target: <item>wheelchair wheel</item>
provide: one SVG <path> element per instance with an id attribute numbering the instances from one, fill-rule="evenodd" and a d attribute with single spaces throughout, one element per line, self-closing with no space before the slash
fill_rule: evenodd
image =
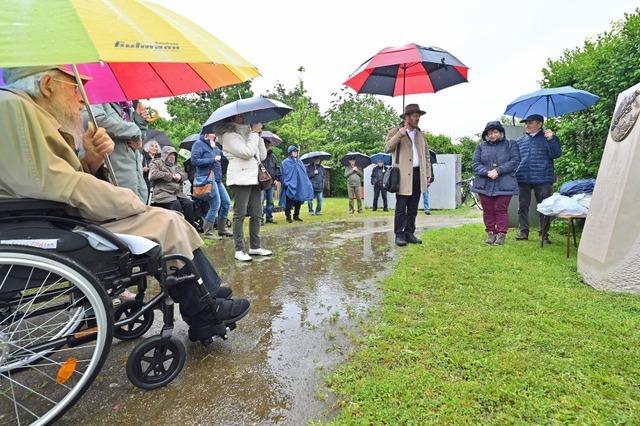
<path id="1" fill-rule="evenodd" d="M 136 386 L 142 389 L 149 390 L 160 388 L 170 383 L 180 372 L 184 366 L 186 359 L 186 350 L 183 343 L 175 337 L 163 338 L 160 334 L 146 339 L 136 346 L 131 353 L 127 361 L 127 375 L 130 381 Z"/>
<path id="2" fill-rule="evenodd" d="M 108 355 L 112 338 L 113 319 L 110 302 L 105 291 L 92 275 L 80 265 L 55 253 L 39 249 L 25 248 L 0 248 L 0 409 L 2 424 L 50 424 L 67 411 L 82 395 L 94 380 Z"/>
<path id="3" fill-rule="evenodd" d="M 133 340 L 138 338 L 145 334 L 149 330 L 153 323 L 154 319 L 154 314 L 153 310 L 149 310 L 142 315 L 138 316 L 133 323 L 119 327 L 114 327 L 114 337 L 120 340 Z M 136 314 L 143 306 L 143 302 L 135 300 L 127 300 L 119 305 L 114 312 L 114 322 L 129 318 Z"/>

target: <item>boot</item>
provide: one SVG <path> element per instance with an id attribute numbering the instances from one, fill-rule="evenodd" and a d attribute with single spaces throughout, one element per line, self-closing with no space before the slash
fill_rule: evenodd
<path id="1" fill-rule="evenodd" d="M 486 244 L 493 245 L 495 242 L 496 244 L 496 234 L 495 234 L 492 232 L 487 232 L 487 238 L 485 242 Z"/>
<path id="2" fill-rule="evenodd" d="M 495 245 L 504 245 L 506 237 L 506 234 L 504 233 L 498 233 L 495 237 Z"/>
<path id="3" fill-rule="evenodd" d="M 233 235 L 232 233 L 226 230 L 226 218 L 218 218 L 217 222 L 218 234 L 222 237 L 232 237 Z"/>
<path id="4" fill-rule="evenodd" d="M 217 240 L 221 239 L 219 237 L 215 235 L 214 228 L 214 224 L 211 222 L 205 220 L 203 225 L 204 237 L 206 239 Z"/>
<path id="5" fill-rule="evenodd" d="M 529 234 L 527 230 L 520 230 L 516 236 L 515 239 L 518 240 L 528 240 L 528 234 Z"/>

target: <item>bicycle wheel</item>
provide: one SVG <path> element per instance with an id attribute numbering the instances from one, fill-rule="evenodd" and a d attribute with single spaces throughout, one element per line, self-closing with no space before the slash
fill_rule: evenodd
<path id="1" fill-rule="evenodd" d="M 49 424 L 66 412 L 82 395 L 95 378 L 107 356 L 111 345 L 113 329 L 113 316 L 109 299 L 105 291 L 92 275 L 80 265 L 55 253 L 33 248 L 1 248 L 0 253 L 0 409 L 2 424 Z"/>

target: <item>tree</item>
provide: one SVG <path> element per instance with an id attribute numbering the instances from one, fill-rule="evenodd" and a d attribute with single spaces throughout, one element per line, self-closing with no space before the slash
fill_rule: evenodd
<path id="1" fill-rule="evenodd" d="M 597 173 L 607 137 L 618 93 L 640 81 L 640 56 L 637 51 L 640 44 L 640 9 L 636 9 L 634 14 L 626 14 L 622 21 L 614 23 L 611 30 L 599 35 L 593 40 L 587 40 L 582 47 L 568 50 L 557 60 L 548 60 L 547 67 L 543 69 L 543 79 L 541 83 L 543 87 L 555 87 L 568 85 L 591 92 L 600 96 L 600 101 L 588 110 L 550 120 L 547 126 L 555 130 L 561 140 L 563 155 L 556 163 L 556 170 L 560 182 L 578 178 L 595 177 Z"/>

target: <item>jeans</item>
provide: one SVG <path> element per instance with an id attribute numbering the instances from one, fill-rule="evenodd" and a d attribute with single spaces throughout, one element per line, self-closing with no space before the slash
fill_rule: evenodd
<path id="1" fill-rule="evenodd" d="M 508 207 L 511 199 L 511 195 L 495 196 L 488 196 L 483 194 L 479 194 L 481 203 L 483 210 L 483 218 L 486 230 L 486 232 L 497 233 L 502 233 L 506 234 L 508 231 Z"/>
<path id="2" fill-rule="evenodd" d="M 323 195 L 322 191 L 318 192 L 314 192 L 314 198 L 317 200 L 315 212 L 316 214 L 321 212 L 322 208 L 323 200 Z M 309 213 L 313 213 L 313 199 L 309 200 L 308 201 L 308 205 Z"/>
<path id="3" fill-rule="evenodd" d="M 262 190 L 262 198 L 265 203 L 266 201 L 265 213 L 267 221 L 273 219 L 274 199 L 274 188 L 272 185 L 270 188 Z"/>
<path id="4" fill-rule="evenodd" d="M 349 206 L 349 210 L 352 214 L 354 211 L 354 199 L 357 200 L 357 204 L 358 212 L 362 212 L 362 202 L 360 196 L 360 186 L 348 186 Z"/>
<path id="5" fill-rule="evenodd" d="M 415 233 L 416 227 L 415 223 L 416 219 L 421 191 L 420 175 L 419 168 L 414 168 L 413 172 L 412 193 L 410 196 L 396 195 L 396 205 L 394 221 L 394 233 L 398 236 L 402 236 Z"/>
<path id="6" fill-rule="evenodd" d="M 541 202 L 553 194 L 552 184 L 542 184 L 536 185 L 524 183 L 519 183 L 519 207 L 518 211 L 519 227 L 521 231 L 529 232 L 529 222 L 528 220 L 529 208 L 531 200 L 531 192 L 533 189 L 537 203 Z M 547 236 L 551 219 L 543 214 L 540 214 L 540 233 Z"/>
<path id="7" fill-rule="evenodd" d="M 377 210 L 378 200 L 379 196 L 382 195 L 383 207 L 385 211 L 388 209 L 387 192 L 382 186 L 374 186 L 374 187 L 373 210 Z"/>
<path id="8" fill-rule="evenodd" d="M 215 223 L 217 217 L 225 219 L 227 218 L 231 202 L 230 198 L 223 183 L 214 181 L 212 184 L 212 190 L 210 194 L 209 209 L 206 215 L 205 220 L 208 222 Z"/>
<path id="9" fill-rule="evenodd" d="M 429 191 L 429 190 L 422 192 L 423 204 L 424 212 L 429 212 L 430 210 Z"/>
<path id="10" fill-rule="evenodd" d="M 261 249 L 260 233 L 262 214 L 262 206 L 261 191 L 258 185 L 242 186 L 233 185 L 232 188 L 234 194 L 233 219 L 233 236 L 236 251 L 244 251 L 244 237 L 243 226 L 245 217 L 249 215 L 250 249 Z"/>

